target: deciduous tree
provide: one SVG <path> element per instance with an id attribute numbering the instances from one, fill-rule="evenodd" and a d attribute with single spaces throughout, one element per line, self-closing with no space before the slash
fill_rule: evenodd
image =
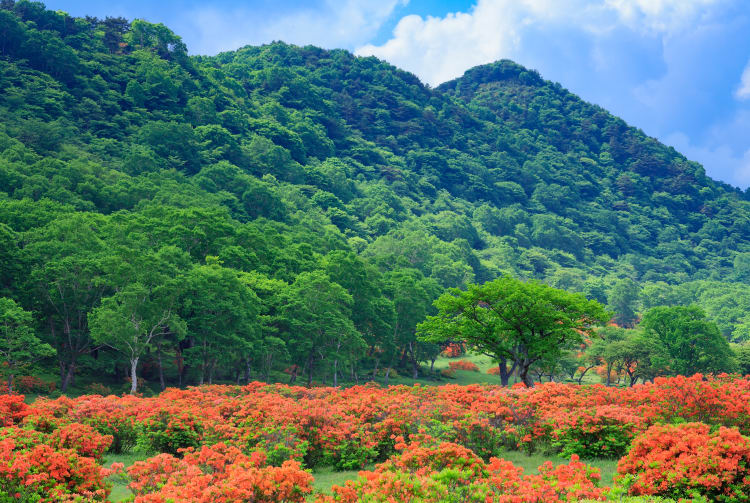
<path id="1" fill-rule="evenodd" d="M 471 284 L 467 290 L 452 289 L 434 302 L 439 314 L 430 317 L 417 328 L 422 340 L 437 342 L 451 340 L 463 340 L 499 362 L 510 360 L 518 365 L 520 377 L 527 386 L 533 386 L 533 381 L 529 375 L 529 368 L 539 360 L 556 360 L 562 351 L 582 342 L 585 335 L 592 335 L 593 327 L 607 321 L 610 315 L 600 303 L 586 299 L 582 294 L 575 294 L 553 288 L 536 281 L 525 282 L 508 276 L 481 285 Z"/>

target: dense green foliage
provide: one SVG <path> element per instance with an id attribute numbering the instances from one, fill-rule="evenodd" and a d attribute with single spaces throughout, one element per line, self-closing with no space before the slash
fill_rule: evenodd
<path id="1" fill-rule="evenodd" d="M 293 381 L 303 371 L 309 380 L 357 379 L 399 366 L 417 375 L 420 362 L 432 360 L 442 348 L 416 339 L 415 330 L 444 288 L 486 282 L 503 274 L 536 279 L 607 303 L 627 325 L 642 309 L 658 305 L 699 303 L 727 337 L 739 342 L 749 335 L 750 207 L 744 193 L 707 178 L 699 165 L 509 60 L 473 69 L 462 78 L 430 90 L 413 75 L 373 58 L 358 58 L 347 52 L 275 43 L 207 57 L 191 57 L 181 39 L 165 27 L 140 20 L 78 18 L 47 10 L 39 2 L 4 0 L 0 5 L 0 293 L 32 313 L 36 334 L 55 348 L 63 389 L 82 373 L 122 380 L 141 363 L 146 379 L 175 384 L 262 377 L 287 369 Z M 732 302 L 710 304 L 723 295 Z"/>
<path id="2" fill-rule="evenodd" d="M 512 368 L 518 367 L 519 377 L 528 386 L 534 386 L 534 381 L 528 371 L 533 364 L 559 361 L 562 351 L 580 346 L 584 341 L 584 336 L 594 336 L 593 327 L 607 322 L 612 317 L 599 302 L 586 299 L 582 294 L 576 294 L 553 288 L 535 281 L 524 282 L 508 276 L 480 285 L 470 285 L 466 291 L 452 289 L 434 302 L 439 314 L 429 317 L 416 328 L 421 339 L 436 342 L 465 342 L 498 361 L 500 374 L 504 385 L 508 385 L 508 362 L 512 363 Z"/>

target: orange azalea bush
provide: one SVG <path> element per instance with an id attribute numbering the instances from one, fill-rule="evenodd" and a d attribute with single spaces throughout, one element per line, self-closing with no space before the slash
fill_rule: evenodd
<path id="1" fill-rule="evenodd" d="M 0 498 L 4 495 L 10 497 L 10 501 L 69 502 L 90 502 L 105 501 L 111 490 L 106 480 L 107 470 L 100 466 L 94 458 L 85 456 L 73 449 L 62 446 L 60 439 L 42 433 L 13 426 L 0 429 Z"/>
<path id="2" fill-rule="evenodd" d="M 605 500 L 608 490 L 598 487 L 600 476 L 599 470 L 583 464 L 574 456 L 568 465 L 553 466 L 549 461 L 539 468 L 539 475 L 524 475 L 522 469 L 505 460 L 493 458 L 487 464 L 470 450 L 456 444 L 444 443 L 431 447 L 427 447 L 414 443 L 404 447 L 403 453 L 380 465 L 372 472 L 361 472 L 357 480 L 347 482 L 344 486 L 334 486 L 332 496 L 320 496 L 317 501 L 321 503 L 353 503 L 363 501 L 410 501 L 414 502 L 463 501 L 477 501 L 502 503 L 543 502 L 551 503 L 584 499 Z"/>
<path id="3" fill-rule="evenodd" d="M 452 370 L 462 370 L 466 371 L 479 372 L 479 370 L 476 364 L 468 360 L 459 360 L 457 361 L 453 361 L 449 362 L 449 368 Z"/>
<path id="4" fill-rule="evenodd" d="M 713 433 L 708 425 L 700 423 L 687 423 L 680 425 L 654 425 L 635 440 L 629 453 L 618 463 L 618 471 L 621 479 L 633 495 L 653 495 L 677 498 L 687 498 L 706 497 L 709 501 L 730 502 L 750 502 L 750 439 L 741 435 L 737 429 L 720 427 Z"/>
<path id="5" fill-rule="evenodd" d="M 449 343 L 446 347 L 441 353 L 442 356 L 449 358 L 456 358 L 461 356 L 466 352 L 464 343 Z"/>
<path id="6" fill-rule="evenodd" d="M 54 382 L 45 381 L 35 376 L 21 376 L 16 379 L 14 388 L 21 393 L 49 393 L 55 390 L 56 386 Z"/>
<path id="7" fill-rule="evenodd" d="M 520 385 L 507 388 L 492 385 L 392 386 L 387 388 L 371 385 L 348 388 L 309 388 L 255 382 L 245 386 L 218 385 L 168 390 L 155 397 L 87 395 L 75 398 L 39 399 L 27 406 L 20 396 L 0 395 L 0 439 L 3 449 L 0 496 L 24 488 L 31 494 L 52 493 L 62 502 L 73 493 L 81 495 L 81 501 L 99 501 L 107 491 L 106 470 L 100 465 L 104 453 L 138 449 L 153 456 L 128 472 L 139 502 L 174 501 L 181 488 L 191 487 L 190 501 L 291 501 L 309 494 L 309 480 L 304 470 L 327 465 L 344 471 L 378 463 L 378 468 L 331 496 L 346 502 L 361 497 L 374 500 L 380 490 L 395 500 L 436 501 L 447 492 L 454 497 L 467 472 L 474 478 L 466 487 L 465 500 L 503 501 L 503 494 L 515 498 L 507 501 L 555 501 L 570 498 L 580 488 L 580 498 L 597 498 L 605 494 L 595 483 L 596 474 L 577 461 L 577 457 L 616 458 L 626 453 L 634 467 L 623 464 L 621 484 L 633 493 L 646 493 L 654 475 L 636 461 L 651 457 L 656 444 L 642 447 L 656 425 L 691 422 L 707 425 L 706 446 L 720 437 L 737 442 L 750 432 L 750 379 L 724 375 L 706 378 L 699 376 L 664 378 L 629 388 L 549 383 L 530 388 Z M 674 472 L 654 495 L 690 494 L 681 480 L 695 476 L 731 482 L 727 494 L 747 492 L 747 478 L 737 477 L 749 464 L 711 464 L 689 471 L 690 462 L 666 468 Z M 555 451 L 574 461 L 561 467 L 544 466 L 538 475 L 525 474 L 498 457 L 507 449 Z M 731 451 L 713 446 L 688 459 L 699 461 Z M 449 463 L 445 453 L 452 453 L 459 465 Z M 291 486 L 282 484 L 283 479 L 295 481 Z"/>
<path id="8" fill-rule="evenodd" d="M 112 442 L 112 436 L 99 434 L 95 429 L 88 425 L 77 423 L 72 423 L 63 426 L 52 432 L 50 436 L 50 442 L 52 446 L 61 449 L 71 449 L 82 456 L 91 457 L 97 460 L 101 459 L 103 455 L 108 449 Z"/>
<path id="9" fill-rule="evenodd" d="M 455 378 L 455 369 L 451 368 L 444 368 L 446 369 L 442 369 L 440 373 L 442 377 L 451 378 Z"/>
<path id="10" fill-rule="evenodd" d="M 143 462 L 136 462 L 128 471 L 132 481 L 129 487 L 136 496 L 136 503 L 164 503 L 175 501 L 190 503 L 281 502 L 302 502 L 311 491 L 312 476 L 301 469 L 297 461 L 284 461 L 281 467 L 265 467 L 265 455 L 260 451 L 248 456 L 235 447 L 220 443 L 213 446 L 204 446 L 196 451 L 188 449 L 181 460 L 169 454 L 162 454 Z"/>

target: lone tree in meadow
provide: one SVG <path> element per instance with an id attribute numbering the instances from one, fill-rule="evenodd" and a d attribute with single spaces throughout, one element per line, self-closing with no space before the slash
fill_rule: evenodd
<path id="1" fill-rule="evenodd" d="M 611 316 L 599 302 L 587 299 L 584 295 L 556 289 L 536 281 L 526 282 L 507 276 L 481 285 L 471 284 L 467 290 L 451 289 L 436 300 L 434 304 L 439 311 L 437 315 L 429 317 L 417 327 L 420 339 L 431 342 L 464 341 L 498 362 L 502 382 L 506 386 L 512 372 L 517 368 L 522 381 L 528 386 L 533 386 L 533 380 L 529 375 L 529 367 L 540 361 L 553 361 L 566 349 L 582 343 L 585 337 L 593 334 L 593 327 L 605 323 Z"/>

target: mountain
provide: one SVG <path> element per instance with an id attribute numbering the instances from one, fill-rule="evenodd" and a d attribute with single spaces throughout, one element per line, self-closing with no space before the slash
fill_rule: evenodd
<path id="1" fill-rule="evenodd" d="M 178 277 L 205 266 L 236 274 L 259 296 L 263 318 L 251 357 L 254 366 L 318 365 L 291 342 L 292 322 L 282 292 L 320 271 L 350 295 L 344 310 L 367 348 L 391 342 L 402 363 L 422 358 L 410 344 L 416 322 L 442 288 L 489 280 L 503 274 L 542 279 L 556 286 L 583 292 L 621 311 L 657 304 L 701 301 L 728 337 L 742 336 L 750 294 L 744 282 L 750 275 L 750 208 L 747 193 L 708 178 L 699 164 L 518 64 L 506 60 L 470 69 L 462 77 L 431 89 L 414 76 L 375 58 L 354 57 L 350 52 L 276 43 L 206 57 L 189 55 L 181 39 L 163 25 L 117 18 L 76 18 L 34 2 L 4 0 L 0 6 L 0 291 L 33 313 L 40 332 L 57 347 L 63 374 L 72 367 L 118 369 L 116 364 L 87 357 L 94 348 L 86 318 L 105 299 L 143 281 L 138 256 L 166 261 Z M 170 346 L 206 379 L 218 361 L 198 352 L 189 321 L 196 312 L 185 298 L 174 300 L 189 329 Z M 229 366 L 243 366 L 248 348 L 227 335 L 239 349 Z M 708 305 L 721 297 L 730 305 Z"/>

